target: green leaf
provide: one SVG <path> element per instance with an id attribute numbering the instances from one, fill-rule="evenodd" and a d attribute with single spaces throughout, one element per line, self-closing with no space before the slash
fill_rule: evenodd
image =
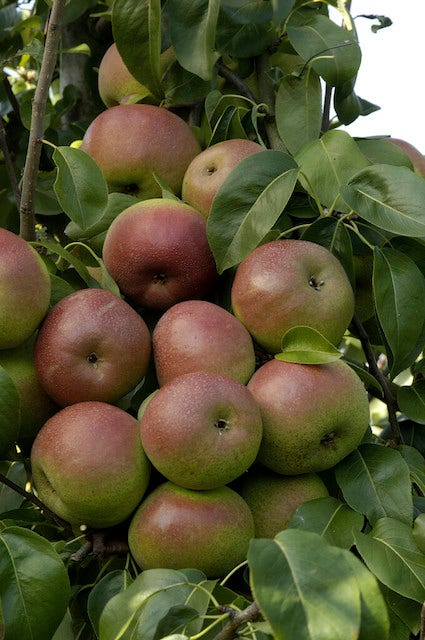
<path id="1" fill-rule="evenodd" d="M 399 388 L 397 395 L 397 399 L 399 410 L 409 418 L 420 424 L 425 425 L 425 380 L 421 379 L 416 381 L 410 386 L 405 385 Z"/>
<path id="2" fill-rule="evenodd" d="M 215 36 L 220 4 L 220 0 L 168 0 L 167 5 L 169 16 L 170 37 L 178 60 L 183 68 L 205 80 L 211 80 L 214 65 L 219 56 L 215 49 Z"/>
<path id="3" fill-rule="evenodd" d="M 412 483 L 416 486 L 423 495 L 425 495 L 425 460 L 423 456 L 414 446 L 406 445 L 400 445 L 396 448 L 400 453 L 408 466 Z"/>
<path id="4" fill-rule="evenodd" d="M 381 445 L 364 443 L 336 466 L 335 471 L 336 480 L 348 505 L 355 510 L 366 515 L 369 521 L 373 525 L 380 519 L 384 517 L 394 518 L 404 523 L 411 524 L 413 517 L 413 506 L 409 468 L 405 461 L 399 452 Z"/>
<path id="5" fill-rule="evenodd" d="M 189 585 L 184 572 L 167 569 L 153 569 L 142 572 L 126 590 L 118 593 L 107 602 L 100 616 L 99 625 L 99 640 L 129 640 L 134 637 L 143 638 L 143 640 L 154 640 L 157 626 L 162 617 L 166 615 L 172 606 L 185 604 L 193 591 L 193 587 Z"/>
<path id="6" fill-rule="evenodd" d="M 397 593 L 421 603 L 425 600 L 425 556 L 416 545 L 413 538 L 412 526 L 391 518 L 386 517 L 377 521 L 369 535 L 354 532 L 357 549 L 371 572 L 375 574 L 379 581 Z"/>
<path id="7" fill-rule="evenodd" d="M 406 167 L 386 164 L 375 164 L 360 171 L 347 180 L 348 184 L 341 187 L 341 195 L 345 202 L 363 219 L 382 229 L 398 235 L 415 237 L 419 238 L 425 236 L 425 209 L 423 205 L 425 198 L 425 180 Z"/>
<path id="8" fill-rule="evenodd" d="M 61 622 L 66 612 L 70 595 L 70 584 L 65 566 L 49 541 L 30 530 L 14 526 L 0 530 L 0 598 L 7 638 L 31 638 L 31 640 L 45 640 L 51 637 Z"/>
<path id="9" fill-rule="evenodd" d="M 216 45 L 221 54 L 225 54 L 237 58 L 250 58 L 261 55 L 272 43 L 275 37 L 275 31 L 272 26 L 273 11 L 269 0 L 258 2 L 257 0 L 239 1 L 230 0 L 221 2 L 219 18 L 217 26 Z"/>
<path id="10" fill-rule="evenodd" d="M 388 608 L 391 624 L 391 632 L 390 636 L 391 640 L 410 640 L 411 637 L 410 633 L 416 636 L 419 632 L 420 628 L 420 622 L 421 604 L 404 597 L 381 584 L 381 590 Z"/>
<path id="11" fill-rule="evenodd" d="M 308 501 L 299 506 L 290 520 L 288 524 L 288 528 L 292 528 L 311 531 L 316 533 L 323 537 L 332 545 L 343 548 L 350 549 L 354 543 L 353 530 L 361 531 L 364 524 L 364 517 L 359 513 L 353 510 L 343 502 L 330 496 Z"/>
<path id="12" fill-rule="evenodd" d="M 13 463 L 0 462 L 0 472 L 22 489 L 24 489 L 27 481 L 27 473 L 24 464 L 21 462 L 11 462 Z M 0 483 L 0 514 L 5 513 L 11 510 L 20 508 L 24 500 L 24 497 L 3 483 Z"/>
<path id="13" fill-rule="evenodd" d="M 275 102 L 276 118 L 276 123 L 279 135 L 288 151 L 292 154 L 296 153 L 303 145 L 319 138 L 322 121 L 322 94 L 319 76 L 310 68 L 300 77 L 293 75 L 286 75 L 279 84 Z"/>
<path id="14" fill-rule="evenodd" d="M 298 175 L 298 169 L 293 159 L 282 151 L 266 150 L 254 154 L 240 161 L 220 187 L 214 199 L 210 213 L 207 219 L 207 235 L 219 272 L 237 264 L 260 243 L 273 226 L 284 209 L 295 187 Z"/>
<path id="15" fill-rule="evenodd" d="M 391 350 L 390 371 L 392 378 L 412 364 L 423 347 L 422 331 L 425 314 L 425 279 L 413 260 L 408 256 L 394 249 L 374 247 L 373 284 L 376 312 L 386 339 Z"/>
<path id="16" fill-rule="evenodd" d="M 55 193 L 61 206 L 65 212 L 80 228 L 85 229 L 97 222 L 107 204 L 108 196 L 107 186 L 101 170 L 92 158 L 86 153 L 78 148 L 62 146 L 56 148 L 53 154 L 53 158 L 58 170 L 54 186 Z"/>
<path id="17" fill-rule="evenodd" d="M 0 456 L 5 455 L 18 437 L 20 425 L 20 398 L 19 393 L 12 379 L 5 369 L 0 366 Z"/>
<path id="18" fill-rule="evenodd" d="M 287 29 L 288 38 L 293 47 L 304 59 L 306 63 L 310 63 L 316 72 L 323 78 L 325 82 L 333 86 L 341 85 L 355 76 L 360 66 L 361 58 L 361 52 L 353 30 L 350 31 L 337 25 L 326 16 L 311 10 L 300 10 L 293 13 L 288 22 Z"/>
<path id="19" fill-rule="evenodd" d="M 342 357 L 342 353 L 319 332 L 315 329 L 307 326 L 297 326 L 290 329 L 283 335 L 281 344 L 282 352 L 275 355 L 275 359 L 291 362 L 306 364 L 320 364 L 332 362 Z"/>
<path id="20" fill-rule="evenodd" d="M 361 621 L 360 632 L 357 640 L 395 640 L 390 634 L 390 622 L 387 607 L 378 582 L 375 577 L 354 554 L 347 554 L 346 558 L 351 565 L 357 582 L 361 597 Z"/>
<path id="21" fill-rule="evenodd" d="M 250 583 L 254 598 L 271 627 L 275 640 L 321 640 L 328 638 L 335 640 L 345 640 L 358 637 L 361 605 L 359 586 L 350 562 L 347 557 L 351 552 L 329 545 L 324 538 L 315 533 L 293 529 L 286 529 L 278 534 L 274 539 L 252 539 L 248 553 L 248 563 L 250 570 Z"/>
<path id="22" fill-rule="evenodd" d="M 125 64 L 131 73 L 141 84 L 145 86 L 158 98 L 162 98 L 160 58 L 161 50 L 161 0 L 114 0 L 112 8 L 112 29 L 117 48 Z"/>
<path id="23" fill-rule="evenodd" d="M 90 591 L 87 603 L 87 611 L 96 636 L 99 636 L 99 620 L 102 612 L 108 601 L 115 595 L 128 588 L 132 581 L 132 578 L 127 570 L 114 570 L 109 572 L 98 581 Z"/>
<path id="24" fill-rule="evenodd" d="M 311 196 L 317 197 L 323 206 L 347 213 L 349 209 L 340 196 L 340 190 L 355 173 L 369 165 L 369 161 L 359 150 L 353 138 L 346 131 L 332 130 L 325 133 L 320 139 L 307 144 L 300 148 L 294 157 L 301 170 L 300 181 L 302 185 Z"/>

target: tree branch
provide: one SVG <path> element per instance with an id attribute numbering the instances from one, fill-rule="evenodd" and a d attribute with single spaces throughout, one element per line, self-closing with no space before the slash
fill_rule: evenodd
<path id="1" fill-rule="evenodd" d="M 393 440 L 396 445 L 401 442 L 401 432 L 396 413 L 397 409 L 397 402 L 389 386 L 387 378 L 383 374 L 377 363 L 368 335 L 362 324 L 356 315 L 353 316 L 353 324 L 355 327 L 368 363 L 369 371 L 379 383 L 382 389 L 383 395 L 383 400 L 387 407 L 389 421 Z"/>
<path id="2" fill-rule="evenodd" d="M 18 182 L 13 165 L 7 142 L 6 132 L 3 119 L 0 115 L 0 150 L 2 151 L 5 165 L 9 180 L 11 184 L 15 199 L 18 210 L 20 208 L 20 204 L 21 196 Z"/>
<path id="3" fill-rule="evenodd" d="M 2 473 L 0 473 L 0 482 L 4 484 L 17 493 L 38 507 L 42 511 L 47 514 L 51 517 L 62 527 L 66 529 L 72 529 L 71 525 L 53 512 L 42 502 L 33 494 L 27 491 L 12 481 L 5 475 Z"/>
<path id="4" fill-rule="evenodd" d="M 242 625 L 248 622 L 252 622 L 256 620 L 260 617 L 261 613 L 256 602 L 254 602 L 240 612 L 236 612 L 232 610 L 223 609 L 228 611 L 230 617 L 229 621 L 219 633 L 215 636 L 213 640 L 233 640 L 238 637 L 238 628 Z"/>
<path id="5" fill-rule="evenodd" d="M 268 143 L 271 149 L 283 151 L 286 150 L 277 130 L 275 115 L 275 93 L 272 81 L 268 74 L 270 66 L 269 59 L 269 54 L 266 52 L 254 59 L 259 90 L 259 99 L 268 107 L 268 112 L 264 118 L 264 124 L 268 139 Z"/>
<path id="6" fill-rule="evenodd" d="M 66 0 L 54 0 L 48 25 L 44 52 L 38 81 L 36 86 L 33 103 L 27 154 L 23 175 L 20 209 L 20 234 L 25 240 L 35 240 L 35 218 L 34 203 L 36 186 L 44 132 L 44 120 L 49 89 L 55 68 L 60 35 L 62 18 Z"/>

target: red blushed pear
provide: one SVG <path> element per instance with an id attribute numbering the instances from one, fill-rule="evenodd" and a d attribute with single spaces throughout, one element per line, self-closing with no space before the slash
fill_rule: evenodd
<path id="1" fill-rule="evenodd" d="M 258 344 L 271 354 L 280 353 L 282 336 L 293 326 L 308 326 L 317 330 L 334 345 L 338 346 L 353 316 L 355 302 L 353 290 L 342 264 L 329 250 L 322 246 L 308 241 L 288 239 L 268 242 L 255 248 L 240 264 L 237 268 L 231 291 L 231 303 L 234 314 L 246 327 Z"/>
<path id="2" fill-rule="evenodd" d="M 267 362 L 256 371 L 247 385 L 260 408 L 263 422 L 263 437 L 257 460 L 271 470 L 284 475 L 295 475 L 318 472 L 331 468 L 355 449 L 360 444 L 369 426 L 370 416 L 368 394 L 362 382 L 353 369 L 341 359 L 327 364 L 311 365 L 292 363 L 274 359 Z"/>
<path id="3" fill-rule="evenodd" d="M 177 486 L 170 482 L 165 482 L 157 487 L 144 499 L 131 520 L 128 532 L 129 549 L 134 559 L 141 569 L 163 568 L 174 569 L 195 568 L 204 572 L 208 578 L 222 578 L 239 564 L 245 561 L 250 540 L 254 535 L 254 525 L 252 513 L 244 500 L 233 490 L 226 486 L 208 491 L 195 491 Z"/>
<path id="4" fill-rule="evenodd" d="M 384 139 L 395 145 L 401 149 L 409 158 L 412 163 L 415 172 L 425 178 L 425 157 L 420 150 L 411 143 L 402 139 L 390 137 Z"/>
<path id="5" fill-rule="evenodd" d="M 251 140 L 245 139 L 228 139 L 215 144 L 205 149 L 194 158 L 186 169 L 182 186 L 182 199 L 196 208 L 207 217 L 210 211 L 214 197 L 221 185 L 239 161 L 253 154 L 264 150 L 263 146 Z"/>
<path id="6" fill-rule="evenodd" d="M 286 476 L 272 472 L 266 469 L 262 470 L 257 469 L 251 471 L 242 478 L 236 489 L 239 494 L 244 498 L 250 508 L 254 518 L 255 528 L 255 537 L 260 538 L 272 538 L 279 532 L 286 528 L 290 519 L 300 505 L 308 501 L 329 496 L 328 489 L 318 474 L 309 473 L 293 476 Z"/>
<path id="7" fill-rule="evenodd" d="M 149 482 L 151 467 L 141 446 L 137 419 L 118 407 L 106 403 L 89 401 L 74 404 L 59 411 L 45 423 L 35 438 L 31 452 L 32 478 L 38 497 L 49 509 L 72 525 L 99 528 L 111 527 L 124 521 L 131 515 L 141 501 Z"/>
<path id="8" fill-rule="evenodd" d="M 144 376 L 149 364 L 151 352 L 151 337 L 148 327 L 140 315 L 124 300 L 108 290 L 93 288 L 87 288 L 72 293 L 60 300 L 49 312 L 42 323 L 35 342 L 34 359 L 37 374 L 41 384 L 50 397 L 61 407 L 82 401 L 93 400 L 114 403 L 134 388 Z"/>
<path id="9" fill-rule="evenodd" d="M 40 256 L 31 245 L 19 236 L 8 230 L 0 227 L 0 349 L 9 349 L 17 347 L 24 343 L 35 331 L 47 312 L 50 303 L 51 285 L 48 269 Z"/>
<path id="10" fill-rule="evenodd" d="M 262 429 L 260 410 L 246 386 L 236 380 L 220 374 L 198 371 L 178 376 L 157 390 L 147 403 L 140 420 L 140 431 L 143 448 L 154 466 L 164 477 L 181 486 L 192 489 L 212 489 L 229 483 L 245 472 L 255 460 L 261 443 Z"/>
<path id="11" fill-rule="evenodd" d="M 98 88 L 99 94 L 102 100 L 107 107 L 115 106 L 121 103 L 131 102 L 133 97 L 145 97 L 149 95 L 149 91 L 132 75 L 124 63 L 114 41 L 105 52 L 100 62 L 98 72 Z"/>
<path id="12" fill-rule="evenodd" d="M 106 234 L 103 249 L 103 259 L 107 269 L 116 282 L 124 296 L 141 307 L 162 311 L 181 301 L 193 298 L 201 298 L 208 293 L 215 283 L 218 276 L 214 259 L 207 240 L 205 218 L 192 207 L 178 200 L 163 198 L 155 198 L 137 203 L 121 212 L 110 226 Z"/>
<path id="13" fill-rule="evenodd" d="M 141 200 L 161 196 L 161 188 L 154 178 L 154 173 L 158 175 L 176 195 L 180 194 L 184 174 L 189 163 L 202 150 L 191 128 L 182 118 L 162 107 L 145 104 L 121 104 L 109 108 L 98 115 L 90 124 L 83 137 L 81 147 L 100 167 L 111 192 L 122 192 L 131 194 Z"/>
<path id="14" fill-rule="evenodd" d="M 154 360 L 158 382 L 161 386 L 179 375 L 198 370 L 224 374 L 245 384 L 254 373 L 256 361 L 253 342 L 249 333 L 242 323 L 230 312 L 216 304 L 203 300 L 189 300 L 175 304 L 162 315 L 155 326 L 152 337 Z"/>

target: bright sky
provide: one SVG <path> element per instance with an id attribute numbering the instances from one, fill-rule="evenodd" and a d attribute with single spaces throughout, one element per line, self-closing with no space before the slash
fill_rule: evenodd
<path id="1" fill-rule="evenodd" d="M 424 73 L 425 55 L 425 0 L 352 0 L 351 13 L 353 17 L 363 14 L 386 15 L 392 20 L 392 25 L 373 33 L 371 29 L 372 24 L 378 24 L 377 20 L 356 18 L 355 22 L 363 57 L 355 88 L 357 95 L 381 107 L 379 111 L 364 117 L 360 117 L 345 129 L 353 136 L 366 136 L 389 135 L 407 140 L 425 154 L 425 77 Z"/>

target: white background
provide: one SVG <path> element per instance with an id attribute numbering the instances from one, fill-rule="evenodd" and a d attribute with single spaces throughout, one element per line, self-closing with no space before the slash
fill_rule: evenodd
<path id="1" fill-rule="evenodd" d="M 360 46 L 362 51 L 362 61 L 355 87 L 356 95 L 382 107 L 379 111 L 364 117 L 360 117 L 352 124 L 343 128 L 354 136 L 368 136 L 389 135 L 407 140 L 425 154 L 425 0 L 352 0 L 351 14 L 354 18 Z M 392 21 L 391 26 L 373 33 L 371 29 L 371 24 L 378 24 L 379 21 L 356 17 L 360 14 L 375 14 L 388 16 Z"/>

